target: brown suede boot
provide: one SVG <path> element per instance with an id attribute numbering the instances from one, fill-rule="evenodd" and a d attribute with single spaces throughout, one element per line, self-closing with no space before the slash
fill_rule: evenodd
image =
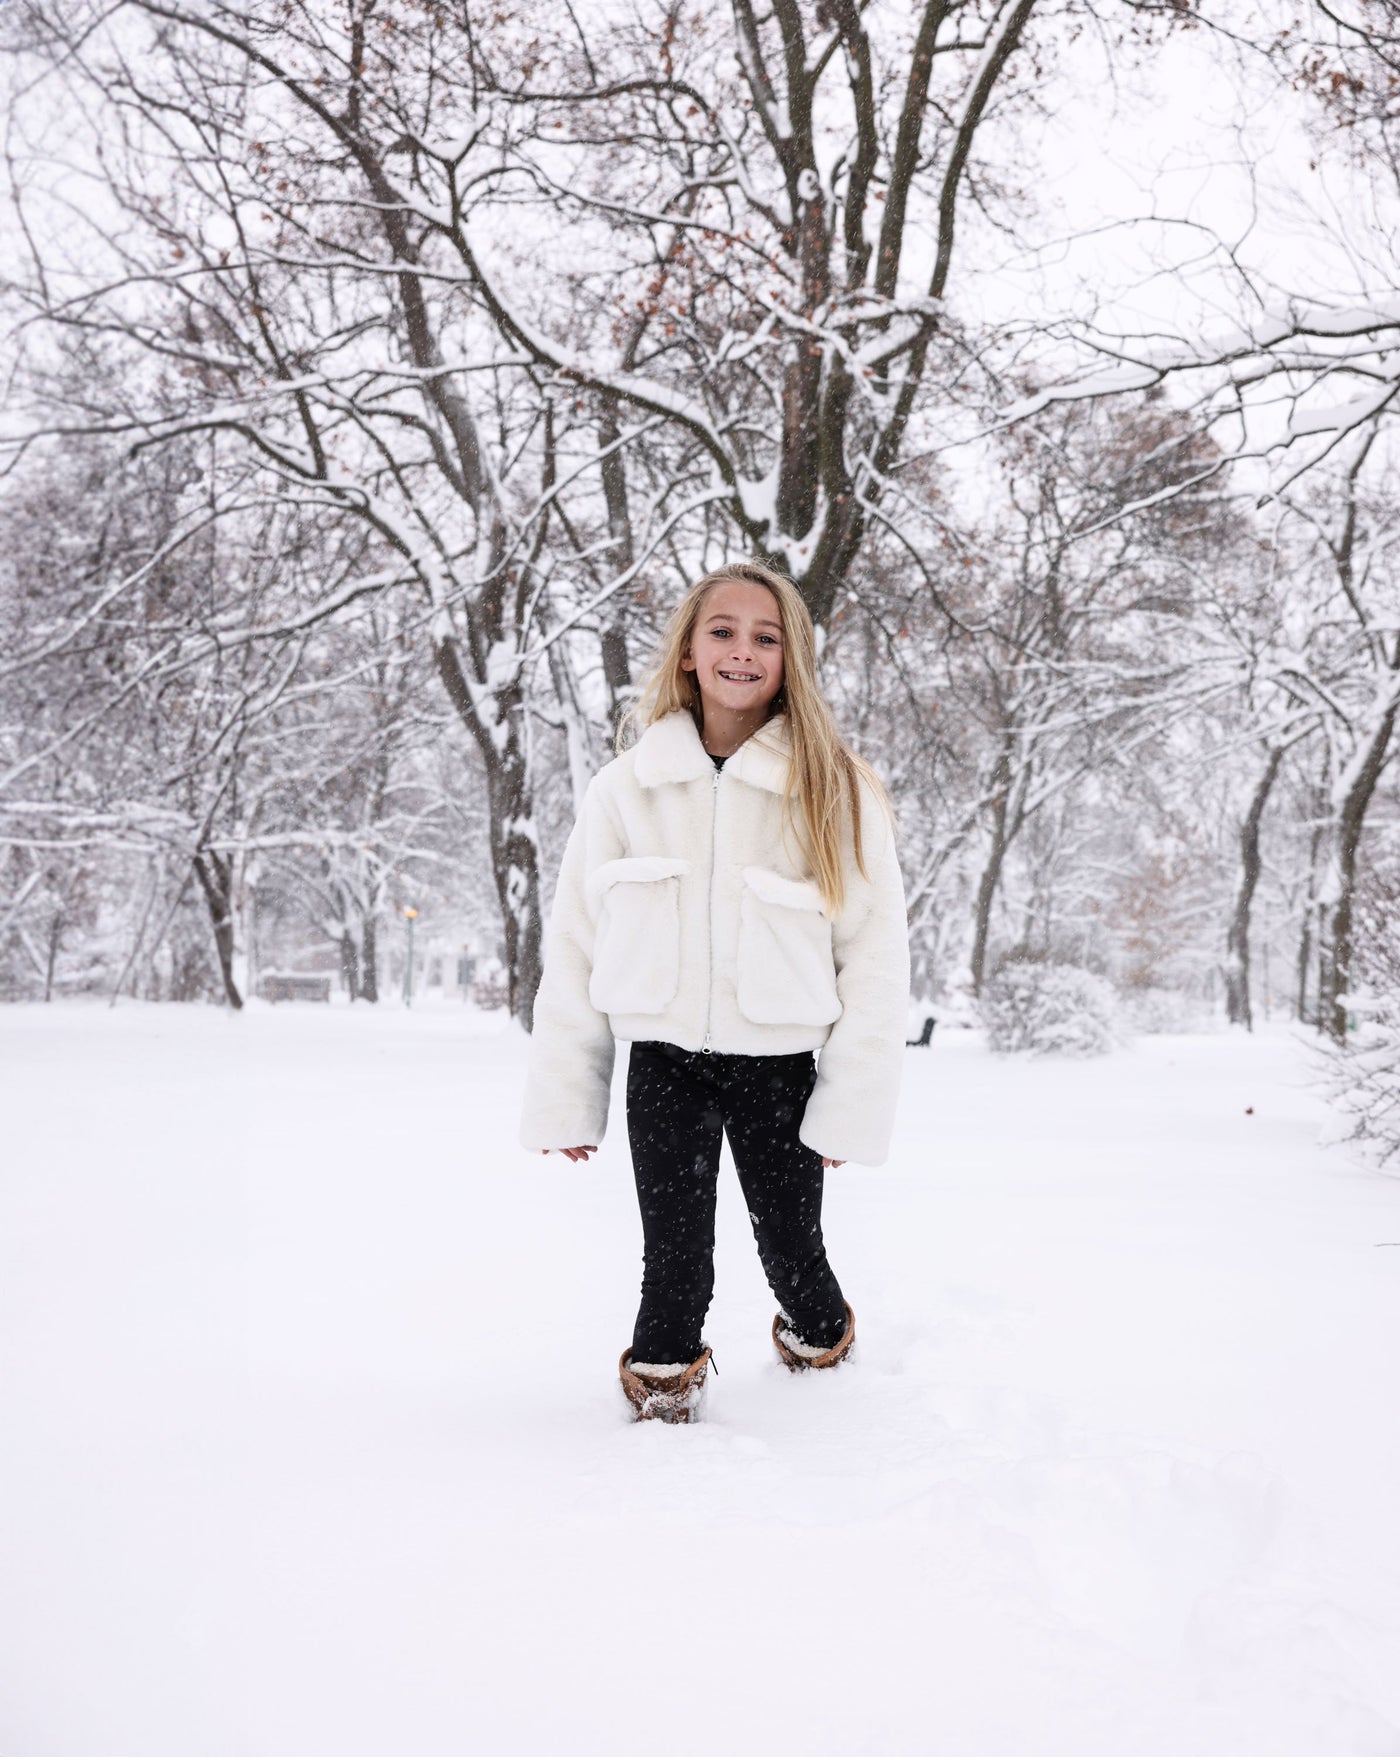
<path id="1" fill-rule="evenodd" d="M 625 1350 L 619 1361 L 619 1374 L 623 1390 L 633 1410 L 635 1421 L 658 1420 L 669 1423 L 691 1423 L 698 1415 L 703 1396 L 712 1351 L 707 1345 L 698 1358 L 681 1371 L 663 1376 L 633 1371 L 631 1367 L 631 1349 Z"/>
<path id="2" fill-rule="evenodd" d="M 852 1309 L 848 1302 L 845 1306 L 846 1327 L 843 1335 L 837 1343 L 827 1350 L 808 1354 L 791 1345 L 797 1340 L 781 1311 L 775 1316 L 772 1328 L 773 1342 L 784 1365 L 793 1372 L 834 1367 L 847 1357 L 853 1345 L 855 1334 L 855 1321 Z"/>

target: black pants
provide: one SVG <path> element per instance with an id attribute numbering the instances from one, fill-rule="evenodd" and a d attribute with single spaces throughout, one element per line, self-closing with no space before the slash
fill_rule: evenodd
<path id="1" fill-rule="evenodd" d="M 722 1135 L 727 1133 L 768 1283 L 797 1336 L 814 1347 L 831 1347 L 845 1330 L 844 1297 L 828 1263 L 821 1231 L 823 1168 L 820 1156 L 800 1142 L 797 1132 L 816 1077 L 813 1053 L 755 1056 L 689 1052 L 665 1043 L 639 1042 L 631 1046 L 627 1086 L 628 1129 L 644 1235 L 644 1274 L 632 1349 L 634 1359 L 649 1363 L 689 1362 L 700 1354 L 702 1327 L 713 1293 L 714 1216 Z"/>

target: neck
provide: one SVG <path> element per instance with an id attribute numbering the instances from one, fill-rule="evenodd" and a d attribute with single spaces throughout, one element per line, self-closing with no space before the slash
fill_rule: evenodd
<path id="1" fill-rule="evenodd" d="M 708 753 L 718 758 L 729 758 L 755 732 L 765 723 L 769 716 L 768 708 L 746 712 L 706 706 L 703 710 L 702 744 Z"/>

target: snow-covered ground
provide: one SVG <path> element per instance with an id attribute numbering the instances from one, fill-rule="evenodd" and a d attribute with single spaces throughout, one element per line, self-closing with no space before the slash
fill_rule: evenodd
<path id="1" fill-rule="evenodd" d="M 621 1122 L 592 1166 L 528 1157 L 513 1145 L 523 1037 L 461 1011 L 2 1008 L 0 1751 L 7 1757 L 322 1757 L 803 1752 L 803 1757 L 1396 1757 L 1400 1742 L 1400 1185 L 1317 1143 L 1321 1110 L 1288 1036 L 1156 1038 L 1090 1063 L 996 1061 L 967 1033 L 910 1053 L 898 1149 L 889 1167 L 833 1175 L 826 1221 L 831 1254 L 859 1316 L 859 1358 L 834 1375 L 788 1377 L 769 1352 L 771 1311 L 731 1172 L 722 1183 L 718 1291 L 709 1329 L 719 1369 L 703 1425 L 630 1427 L 612 1375 L 632 1319 L 640 1248 Z"/>

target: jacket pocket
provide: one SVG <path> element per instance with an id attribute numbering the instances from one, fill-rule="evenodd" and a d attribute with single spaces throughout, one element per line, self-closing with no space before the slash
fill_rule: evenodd
<path id="1" fill-rule="evenodd" d="M 743 869 L 744 888 L 741 900 L 736 997 L 740 1013 L 751 1022 L 761 1024 L 818 1026 L 833 1023 L 843 1011 L 836 989 L 830 922 L 824 913 L 820 889 L 812 882 L 788 879 L 764 868 L 747 867 Z"/>
<path id="2" fill-rule="evenodd" d="M 660 856 L 637 856 L 606 862 L 589 875 L 588 888 L 597 923 L 588 998 L 596 1009 L 609 1014 L 661 1013 L 677 995 L 680 971 L 680 877 L 690 869 L 687 861 Z"/>

